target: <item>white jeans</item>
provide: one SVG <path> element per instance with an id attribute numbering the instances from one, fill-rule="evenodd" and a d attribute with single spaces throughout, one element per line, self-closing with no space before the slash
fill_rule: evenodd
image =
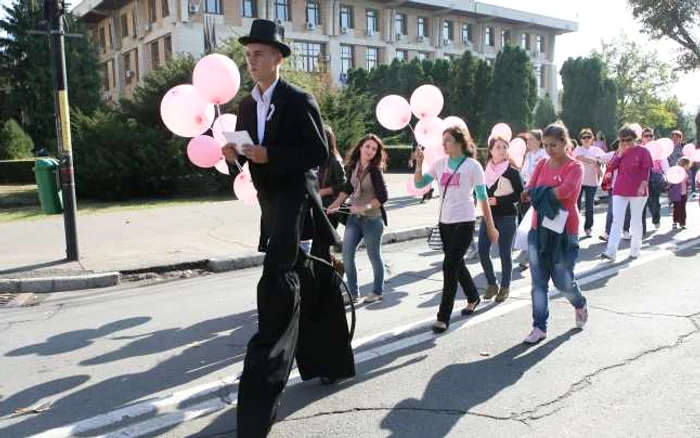
<path id="1" fill-rule="evenodd" d="M 647 196 L 639 197 L 627 197 L 614 195 L 612 199 L 612 205 L 613 221 L 611 227 L 606 253 L 612 256 L 616 255 L 621 237 L 627 206 L 629 205 L 631 213 L 630 231 L 632 239 L 631 242 L 631 256 L 638 256 L 641 250 L 643 233 L 642 216 L 647 200 Z"/>

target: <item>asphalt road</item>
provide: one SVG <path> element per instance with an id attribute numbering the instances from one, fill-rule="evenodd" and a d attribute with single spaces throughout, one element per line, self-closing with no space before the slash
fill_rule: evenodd
<path id="1" fill-rule="evenodd" d="M 516 273 L 510 300 L 498 305 L 486 304 L 472 318 L 455 317 L 448 333 L 437 337 L 429 331 L 439 300 L 441 283 L 440 254 L 428 250 L 423 240 L 384 247 L 388 285 L 384 302 L 359 307 L 355 343 L 358 377 L 331 387 L 293 379 L 284 395 L 273 437 L 612 436 L 700 436 L 700 372 L 696 369 L 700 354 L 700 273 L 697 268 L 700 226 L 679 232 L 662 231 L 647 239 L 640 260 L 626 261 L 627 249 L 620 250 L 617 265 L 597 260 L 603 244 L 595 239 L 582 240 L 581 261 L 577 267 L 590 307 L 590 322 L 583 331 L 574 330 L 574 310 L 564 299 L 553 296 L 548 340 L 530 349 L 520 343 L 531 327 L 528 271 Z M 135 283 L 105 290 L 51 294 L 32 307 L 0 310 L 0 437 L 44 436 L 233 436 L 235 428 L 235 393 L 246 345 L 256 326 L 254 286 L 260 271 L 255 269 L 156 284 Z M 364 253 L 360 253 L 360 280 L 367 284 L 372 278 Z M 469 264 L 479 286 L 485 285 L 479 264 L 474 259 Z M 37 409 L 37 413 L 12 414 L 22 408 Z M 456 313 L 466 303 L 460 292 Z"/>

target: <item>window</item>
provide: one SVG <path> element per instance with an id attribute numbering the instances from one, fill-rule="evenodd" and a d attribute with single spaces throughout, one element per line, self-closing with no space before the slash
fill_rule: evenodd
<path id="1" fill-rule="evenodd" d="M 167 61 L 172 58 L 172 37 L 169 35 L 164 38 L 164 57 L 165 61 Z"/>
<path id="2" fill-rule="evenodd" d="M 545 80 L 546 70 L 544 67 L 540 67 L 539 72 L 538 84 L 538 88 L 544 88 L 545 86 Z"/>
<path id="3" fill-rule="evenodd" d="M 213 14 L 223 15 L 223 6 L 221 0 L 204 0 L 204 12 L 208 13 Z"/>
<path id="4" fill-rule="evenodd" d="M 378 65 L 379 50 L 378 48 L 368 47 L 366 53 L 366 68 L 368 71 L 373 69 L 374 68 Z"/>
<path id="5" fill-rule="evenodd" d="M 420 61 L 428 60 L 428 53 L 424 52 L 418 52 L 417 57 Z"/>
<path id="6" fill-rule="evenodd" d="M 366 9 L 366 18 L 367 30 L 377 31 L 379 30 L 378 21 L 378 14 L 376 10 L 372 9 Z"/>
<path id="7" fill-rule="evenodd" d="M 109 66 L 107 62 L 106 62 L 101 65 L 100 80 L 101 78 L 101 87 L 103 91 L 109 91 L 110 87 L 109 86 Z"/>
<path id="8" fill-rule="evenodd" d="M 252 18 L 257 17 L 257 0 L 241 0 L 240 7 L 240 15 L 243 17 Z"/>
<path id="9" fill-rule="evenodd" d="M 169 3 L 168 5 L 169 0 L 161 0 L 161 7 L 162 17 L 166 17 L 170 15 L 169 8 Z"/>
<path id="10" fill-rule="evenodd" d="M 157 18 L 156 13 L 156 0 L 148 0 L 148 17 L 149 23 L 153 23 L 156 22 Z"/>
<path id="11" fill-rule="evenodd" d="M 109 49 L 110 51 L 113 50 L 114 46 L 113 39 L 113 31 L 111 21 L 108 25 L 108 33 Z"/>
<path id="12" fill-rule="evenodd" d="M 340 6 L 340 24 L 341 28 L 345 28 L 350 29 L 354 28 L 353 12 L 353 8 L 350 6 Z"/>
<path id="13" fill-rule="evenodd" d="M 406 35 L 407 33 L 406 24 L 407 26 L 406 19 L 406 15 L 404 14 L 396 14 L 395 19 L 395 31 L 396 35 Z"/>
<path id="14" fill-rule="evenodd" d="M 506 30 L 501 30 L 501 47 L 505 47 L 505 46 L 510 44 L 511 36 L 511 35 L 510 31 Z"/>
<path id="15" fill-rule="evenodd" d="M 429 33 L 428 32 L 428 19 L 425 17 L 418 17 L 417 22 L 417 36 L 421 37 L 428 37 Z"/>
<path id="16" fill-rule="evenodd" d="M 320 6 L 317 0 L 308 0 L 306 8 L 306 21 L 317 25 L 321 24 L 321 17 Z"/>
<path id="17" fill-rule="evenodd" d="M 133 38 L 136 38 L 137 36 L 137 30 L 138 30 L 137 26 L 137 22 L 136 11 L 134 10 L 132 10 L 132 34 Z"/>
<path id="18" fill-rule="evenodd" d="M 524 33 L 522 34 L 521 35 L 521 48 L 523 48 L 525 50 L 530 50 L 531 46 L 529 35 L 530 34 Z"/>
<path id="19" fill-rule="evenodd" d="M 101 53 L 105 53 L 106 49 L 106 31 L 104 27 L 101 27 L 99 31 L 99 48 Z"/>
<path id="20" fill-rule="evenodd" d="M 537 51 L 541 53 L 542 53 L 545 51 L 544 40 L 543 36 L 541 35 L 537 35 L 536 48 Z"/>
<path id="21" fill-rule="evenodd" d="M 443 38 L 447 40 L 452 41 L 454 40 L 453 23 L 452 21 L 446 20 L 443 23 L 443 30 L 442 34 Z"/>
<path id="22" fill-rule="evenodd" d="M 494 31 L 492 27 L 486 27 L 485 30 L 485 45 L 488 46 L 494 47 L 495 45 L 494 35 Z"/>
<path id="23" fill-rule="evenodd" d="M 129 34 L 128 29 L 128 15 L 126 14 L 122 14 L 121 17 L 121 36 L 122 38 L 126 38 Z"/>
<path id="24" fill-rule="evenodd" d="M 462 42 L 465 44 L 472 41 L 472 28 L 471 24 L 465 23 L 467 24 L 463 24 L 462 29 Z"/>
<path id="25" fill-rule="evenodd" d="M 307 72 L 317 72 L 322 70 L 321 67 L 323 62 L 325 62 L 324 57 L 324 45 L 316 43 L 298 42 L 294 44 L 296 67 L 300 70 Z"/>
<path id="26" fill-rule="evenodd" d="M 407 50 L 401 50 L 397 49 L 395 53 L 395 58 L 401 61 L 407 61 L 408 59 L 408 54 Z"/>
<path id="27" fill-rule="evenodd" d="M 353 47 L 348 45 L 340 45 L 341 51 L 340 55 L 341 61 L 341 74 L 347 75 L 348 70 L 354 67 L 353 59 L 354 59 Z"/>
<path id="28" fill-rule="evenodd" d="M 160 63 L 160 57 L 158 41 L 154 41 L 156 42 L 151 43 L 151 65 L 152 69 L 155 69 L 159 67 Z"/>
<path id="29" fill-rule="evenodd" d="M 541 66 L 535 66 L 534 69 L 535 77 L 536 79 L 537 89 L 541 89 L 543 86 L 543 78 L 542 74 L 543 70 Z"/>
<path id="30" fill-rule="evenodd" d="M 289 0 L 275 0 L 275 16 L 277 20 L 284 21 L 290 21 Z"/>
<path id="31" fill-rule="evenodd" d="M 132 82 L 133 78 L 133 72 L 131 69 L 131 57 L 130 53 L 128 53 L 123 55 L 123 61 L 125 76 L 125 82 L 128 84 Z"/>

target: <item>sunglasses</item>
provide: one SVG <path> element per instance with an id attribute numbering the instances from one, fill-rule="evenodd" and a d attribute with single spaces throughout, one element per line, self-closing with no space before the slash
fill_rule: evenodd
<path id="1" fill-rule="evenodd" d="M 583 140 L 592 139 L 593 137 L 589 135 L 584 135 L 586 136 L 581 136 L 582 141 Z"/>
<path id="2" fill-rule="evenodd" d="M 653 138 L 653 134 L 645 134 L 644 133 L 643 138 Z"/>
<path id="3" fill-rule="evenodd" d="M 623 143 L 631 143 L 635 141 L 635 139 L 633 138 L 620 138 L 620 142 Z"/>
<path id="4" fill-rule="evenodd" d="M 681 137 L 681 135 L 679 134 L 673 134 L 670 136 L 675 137 Z"/>

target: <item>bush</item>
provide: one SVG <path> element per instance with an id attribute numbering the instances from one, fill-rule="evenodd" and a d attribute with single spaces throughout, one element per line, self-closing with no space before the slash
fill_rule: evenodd
<path id="1" fill-rule="evenodd" d="M 35 178 L 33 169 L 35 160 L 33 159 L 0 161 L 0 184 L 30 184 L 35 182 Z"/>
<path id="2" fill-rule="evenodd" d="M 33 145 L 32 139 L 28 136 L 17 122 L 13 119 L 7 119 L 0 130 L 0 160 L 11 160 L 32 157 Z"/>

